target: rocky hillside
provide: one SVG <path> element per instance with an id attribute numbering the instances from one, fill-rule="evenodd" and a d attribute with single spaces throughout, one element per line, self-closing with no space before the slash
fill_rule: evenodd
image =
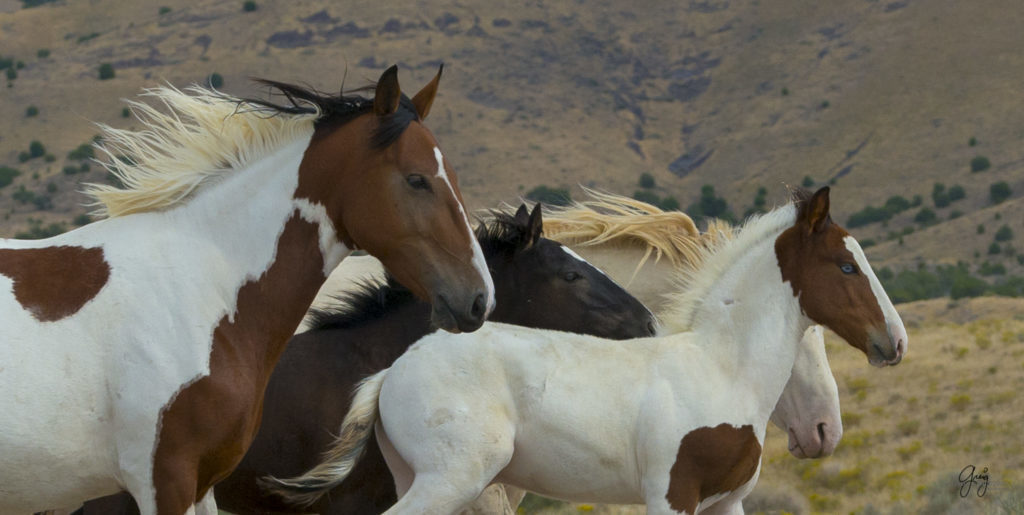
<path id="1" fill-rule="evenodd" d="M 515 200 L 539 185 L 575 189 L 581 184 L 633 195 L 642 173 L 654 180 L 647 197 L 674 198 L 683 209 L 699 201 L 705 184 L 704 210 L 715 214 L 725 205 L 738 219 L 753 208 L 784 201 L 784 184 L 833 185 L 833 210 L 840 223 L 871 206 L 854 234 L 875 244 L 868 252 L 879 267 L 903 268 L 966 261 L 973 274 L 986 262 L 1020 276 L 1024 268 L 1013 246 L 1024 234 L 1024 116 L 1017 115 L 1024 100 L 1019 78 L 1024 76 L 1024 12 L 1014 0 L 861 0 L 839 4 L 788 0 L 707 0 L 636 2 L 601 0 L 472 5 L 451 0 L 250 2 L 199 0 L 164 4 L 118 0 L 65 1 L 0 0 L 0 55 L 7 86 L 0 93 L 0 186 L 1 236 L 34 231 L 37 236 L 85 222 L 79 183 L 106 180 L 100 168 L 68 154 L 97 135 L 93 121 L 131 127 L 120 99 L 165 81 L 177 85 L 204 82 L 215 73 L 223 90 L 237 95 L 261 95 L 246 78 L 256 76 L 307 83 L 328 91 L 365 85 L 391 63 L 398 63 L 405 88 L 418 89 L 443 61 L 446 72 L 430 123 L 457 169 L 468 202 L 478 208 Z M 1004 224 L 1012 231 L 1011 238 L 995 241 Z M 114 77 L 101 80 L 100 69 L 105 63 Z"/>

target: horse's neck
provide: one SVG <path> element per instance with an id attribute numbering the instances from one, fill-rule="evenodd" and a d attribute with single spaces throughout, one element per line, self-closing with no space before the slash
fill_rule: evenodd
<path id="1" fill-rule="evenodd" d="M 799 305 L 789 284 L 782 281 L 774 250 L 774 237 L 757 245 L 742 257 L 721 276 L 698 306 L 693 330 L 709 344 L 706 348 L 727 375 L 736 379 L 737 386 L 753 397 L 765 422 L 773 410 L 790 376 L 796 357 L 797 345 L 809 322 L 801 313 Z"/>
<path id="2" fill-rule="evenodd" d="M 294 198 L 298 182 L 298 171 L 309 138 L 299 138 L 242 169 L 226 173 L 220 182 L 206 187 L 180 207 L 155 215 L 165 218 L 154 222 L 162 223 L 168 244 L 181 243 L 177 253 L 167 259 L 185 261 L 177 267 L 183 271 L 193 266 L 197 276 L 183 280 L 204 280 L 227 305 L 229 320 L 235 316 L 230 310 L 241 311 L 243 293 L 251 297 L 248 304 L 260 304 L 274 316 L 266 319 L 265 324 L 291 325 L 288 334 L 296 327 L 329 272 L 338 264 L 348 251 L 336 238 L 334 229 L 323 208 L 310 204 L 307 200 Z M 265 283 L 273 279 L 288 287 L 265 288 Z M 254 283 L 261 283 L 258 288 L 244 288 Z"/>

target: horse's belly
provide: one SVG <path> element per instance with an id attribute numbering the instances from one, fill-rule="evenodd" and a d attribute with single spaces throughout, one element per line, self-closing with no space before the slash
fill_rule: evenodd
<path id="1" fill-rule="evenodd" d="M 626 468 L 623 464 L 577 456 L 568 456 L 563 452 L 541 456 L 533 452 L 521 452 L 518 448 L 510 463 L 495 479 L 495 483 L 503 483 L 519 487 L 544 496 L 574 502 L 585 502 L 619 504 L 629 504 L 642 503 L 643 499 L 638 485 L 633 479 L 625 476 L 623 472 Z"/>
<path id="2" fill-rule="evenodd" d="M 23 513 L 64 506 L 74 506 L 97 493 L 117 491 L 110 408 L 100 354 L 79 352 L 83 343 L 57 334 L 63 328 L 69 334 L 81 334 L 80 328 L 26 322 L 26 318 L 8 312 L 6 327 L 0 327 L 0 466 L 0 513 Z"/>
<path id="3" fill-rule="evenodd" d="M 4 409 L 0 424 L 0 513 L 30 513 L 48 509 L 77 507 L 83 500 L 119 491 L 119 487 L 116 477 L 115 460 L 108 429 L 103 428 L 83 410 L 47 410 L 42 406 L 24 405 L 14 411 Z"/>

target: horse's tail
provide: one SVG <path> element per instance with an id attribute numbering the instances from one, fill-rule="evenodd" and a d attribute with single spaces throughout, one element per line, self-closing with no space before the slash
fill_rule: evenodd
<path id="1" fill-rule="evenodd" d="M 378 403 L 381 386 L 388 370 L 385 369 L 363 380 L 356 391 L 352 404 L 342 423 L 340 433 L 331 446 L 323 455 L 321 463 L 299 477 L 284 479 L 267 476 L 258 480 L 262 488 L 297 506 L 307 506 L 312 504 L 329 490 L 341 483 L 350 473 L 360 458 L 367 443 L 373 434 L 374 424 L 378 416 Z"/>

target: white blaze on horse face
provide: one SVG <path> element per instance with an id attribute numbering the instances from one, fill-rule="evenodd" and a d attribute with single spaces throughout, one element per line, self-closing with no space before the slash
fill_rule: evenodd
<path id="1" fill-rule="evenodd" d="M 449 191 L 454 199 L 458 204 L 459 211 L 462 215 L 470 242 L 473 254 L 472 262 L 474 267 L 481 276 L 487 289 L 487 308 L 485 314 L 486 317 L 493 311 L 495 304 L 494 289 L 493 280 L 490 274 L 489 269 L 478 241 L 472 230 L 463 206 L 456 195 L 453 187 L 447 175 L 443 162 L 444 158 L 439 148 L 434 146 L 433 151 L 438 164 L 438 171 L 436 176 L 442 179 L 448 187 Z"/>
<path id="2" fill-rule="evenodd" d="M 607 277 L 608 277 L 606 273 L 602 270 L 589 262 L 566 246 L 562 245 L 562 250 L 572 257 L 588 265 Z M 608 280 L 612 280 L 610 276 Z"/>
<path id="3" fill-rule="evenodd" d="M 851 252 L 860 270 L 867 278 L 885 319 L 889 336 L 896 346 L 897 359 L 901 358 L 907 351 L 908 341 L 906 330 L 901 319 L 868 262 L 864 253 L 856 239 L 847 235 L 844 239 L 845 247 Z"/>

